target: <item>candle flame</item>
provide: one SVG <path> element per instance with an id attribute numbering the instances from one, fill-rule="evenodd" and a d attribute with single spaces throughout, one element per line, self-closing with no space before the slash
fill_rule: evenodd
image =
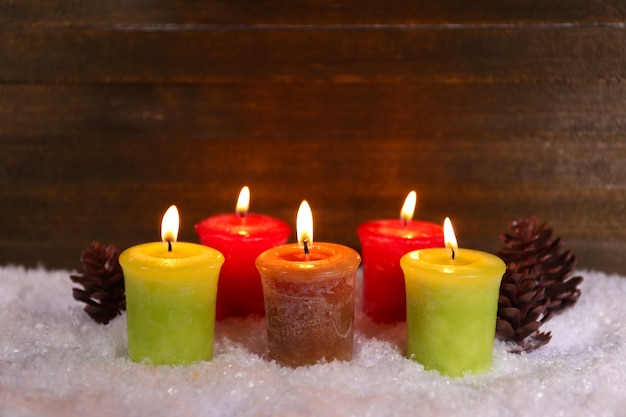
<path id="1" fill-rule="evenodd" d="M 303 200 L 299 208 L 297 215 L 296 225 L 298 238 L 298 243 L 300 247 L 305 248 L 305 252 L 312 246 L 313 242 L 313 221 L 311 208 L 306 200 Z"/>
<path id="2" fill-rule="evenodd" d="M 455 254 L 458 250 L 458 246 L 457 241 L 452 224 L 449 217 L 445 217 L 443 228 L 445 247 L 450 248 L 452 252 L 452 258 L 454 261 Z"/>
<path id="3" fill-rule="evenodd" d="M 415 191 L 411 191 L 407 196 L 404 203 L 400 213 L 400 218 L 406 223 L 412 220 L 414 213 L 417 201 L 417 195 Z"/>
<path id="4" fill-rule="evenodd" d="M 176 206 L 172 204 L 168 209 L 163 216 L 161 228 L 161 234 L 163 242 L 176 242 L 179 229 L 179 214 Z"/>
<path id="5" fill-rule="evenodd" d="M 249 208 L 250 196 L 250 192 L 249 187 L 245 186 L 241 189 L 237 202 L 236 209 L 236 213 L 244 217 Z"/>

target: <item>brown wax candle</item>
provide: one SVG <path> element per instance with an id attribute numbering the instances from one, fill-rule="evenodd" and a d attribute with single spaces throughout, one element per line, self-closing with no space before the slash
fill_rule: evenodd
<path id="1" fill-rule="evenodd" d="M 353 350 L 354 300 L 356 271 L 360 262 L 360 257 L 355 251 L 345 246 L 328 243 L 316 243 L 307 248 L 308 254 L 297 244 L 279 246 L 263 252 L 257 259 L 256 264 L 261 276 L 264 296 L 268 341 L 270 356 L 282 365 L 295 366 L 314 364 L 321 360 L 352 360 Z"/>

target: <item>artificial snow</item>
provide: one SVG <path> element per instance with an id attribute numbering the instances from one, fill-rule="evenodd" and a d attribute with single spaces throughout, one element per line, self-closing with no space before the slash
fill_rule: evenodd
<path id="1" fill-rule="evenodd" d="M 510 354 L 503 343 L 495 342 L 493 367 L 488 373 L 457 378 L 444 377 L 404 357 L 406 329 L 405 324 L 383 325 L 373 323 L 360 312 L 360 295 L 357 304 L 354 359 L 350 362 L 333 362 L 292 369 L 268 360 L 264 318 L 230 319 L 217 323 L 214 360 L 184 367 L 148 366 L 131 362 L 126 353 L 126 320 L 123 314 L 105 326 L 93 322 L 82 310 L 83 305 L 72 299 L 69 271 L 30 270 L 19 267 L 2 267 L 0 273 L 0 417 L 29 416 L 187 416 L 451 416 L 626 416 L 626 278 L 592 271 L 577 271 L 586 278 L 581 287 L 583 292 L 577 304 L 541 327 L 552 332 L 553 338 L 549 344 L 530 354 Z"/>

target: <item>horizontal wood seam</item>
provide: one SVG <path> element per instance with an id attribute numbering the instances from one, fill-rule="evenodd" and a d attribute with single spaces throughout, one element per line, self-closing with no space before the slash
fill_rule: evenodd
<path id="1" fill-rule="evenodd" d="M 7 22 L 3 24 L 4 29 L 18 29 L 31 28 L 56 30 L 56 29 L 130 31 L 162 32 L 171 31 L 252 31 L 256 30 L 313 31 L 337 31 L 398 30 L 402 31 L 435 30 L 508 30 L 512 29 L 533 30 L 551 30 L 595 28 L 616 29 L 622 30 L 626 28 L 626 22 L 621 21 L 607 22 L 571 22 L 539 23 L 522 21 L 520 22 L 496 23 L 422 23 L 409 24 L 405 23 L 391 24 L 234 24 L 162 23 L 138 24 L 83 24 L 54 22 L 56 23 L 13 23 Z"/>

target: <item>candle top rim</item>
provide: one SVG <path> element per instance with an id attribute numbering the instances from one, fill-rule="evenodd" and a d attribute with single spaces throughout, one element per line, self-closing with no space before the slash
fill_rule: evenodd
<path id="1" fill-rule="evenodd" d="M 170 253 L 167 248 L 167 244 L 163 242 L 150 242 L 129 247 L 120 254 L 119 259 L 120 264 L 145 270 L 178 269 L 196 268 L 201 264 L 210 267 L 217 265 L 221 266 L 225 259 L 222 253 L 215 249 L 204 245 L 187 242 L 173 242 L 173 249 Z"/>
<path id="2" fill-rule="evenodd" d="M 282 237 L 287 238 L 291 233 L 291 228 L 288 223 L 280 219 L 267 215 L 247 212 L 245 216 L 234 213 L 224 213 L 211 216 L 200 221 L 195 226 L 195 230 L 198 235 L 208 234 L 221 237 L 223 239 L 250 239 L 250 240 Z"/>
<path id="3" fill-rule="evenodd" d="M 259 269 L 272 270 L 282 270 L 286 273 L 293 271 L 308 272 L 315 274 L 333 273 L 340 270 L 352 268 L 356 269 L 361 261 L 360 255 L 352 248 L 339 244 L 320 242 L 316 242 L 309 248 L 310 260 L 305 259 L 304 252 L 302 248 L 296 243 L 288 244 L 274 247 L 267 250 L 260 254 L 255 263 Z"/>
<path id="4" fill-rule="evenodd" d="M 487 252 L 463 248 L 459 248 L 456 252 L 454 262 L 451 258 L 451 253 L 449 248 L 430 248 L 412 251 L 402 256 L 400 263 L 404 271 L 412 271 L 417 273 L 418 271 L 435 273 L 456 278 L 476 278 L 481 277 L 486 274 L 490 275 L 493 274 L 502 276 L 506 268 L 504 261 L 497 256 Z"/>
<path id="5" fill-rule="evenodd" d="M 412 220 L 406 223 L 400 219 L 381 219 L 368 221 L 360 225 L 357 229 L 357 233 L 361 238 L 366 237 L 373 237 L 393 239 L 418 239 L 440 237 L 443 239 L 443 227 L 436 223 L 418 220 Z"/>

